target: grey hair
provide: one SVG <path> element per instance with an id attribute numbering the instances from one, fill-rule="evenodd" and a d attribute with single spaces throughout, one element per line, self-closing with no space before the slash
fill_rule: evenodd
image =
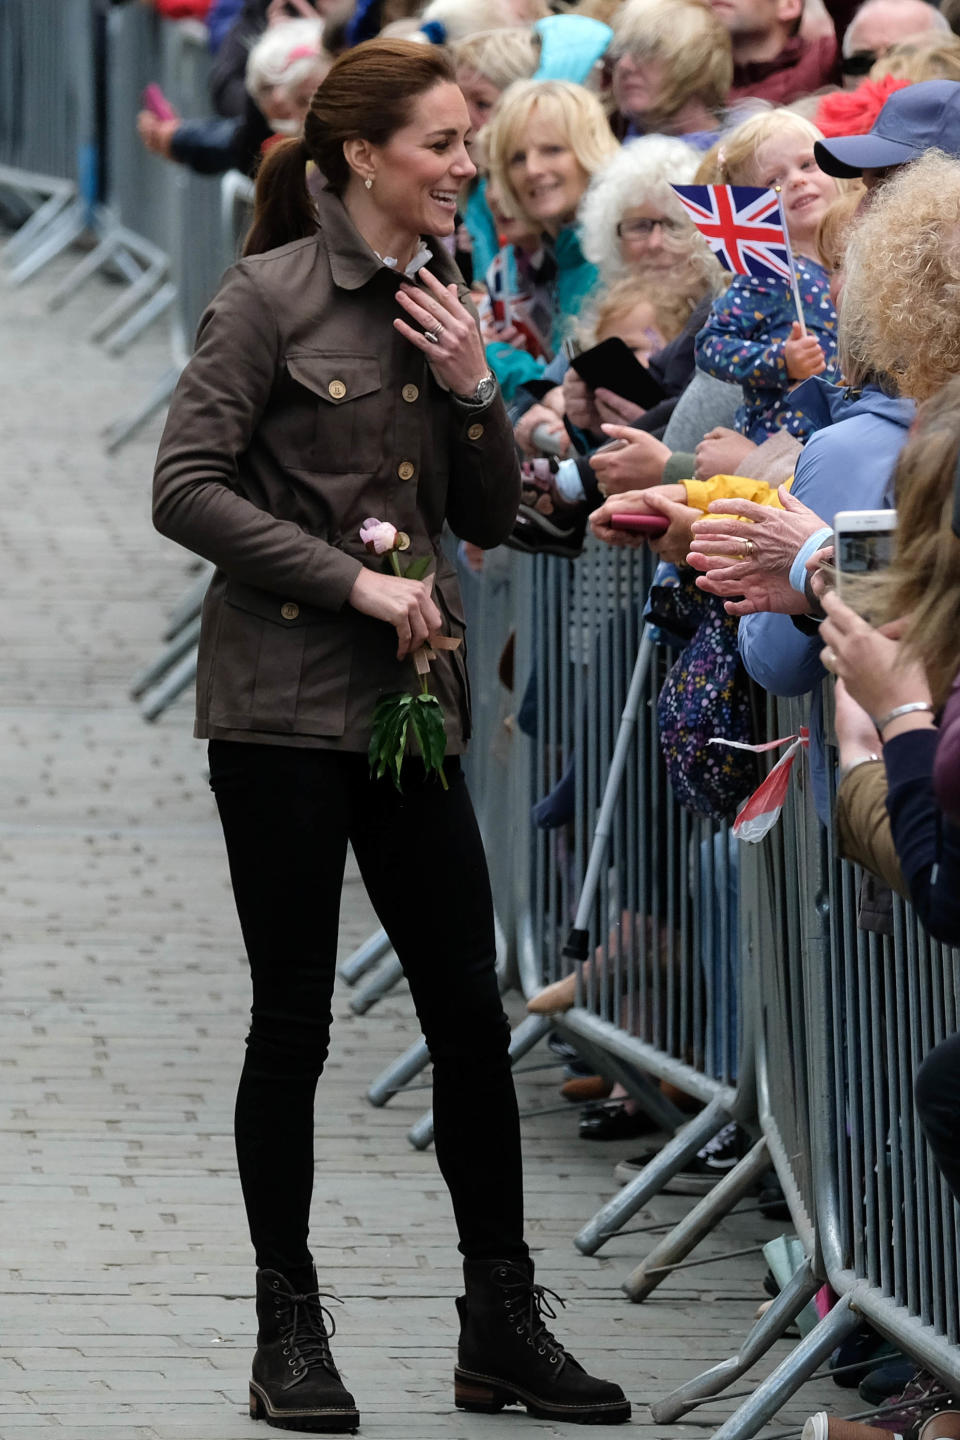
<path id="1" fill-rule="evenodd" d="M 648 135 L 627 142 L 612 159 L 593 176 L 579 207 L 579 227 L 583 252 L 587 259 L 597 265 L 606 284 L 611 284 L 627 275 L 630 269 L 622 261 L 616 227 L 626 211 L 644 204 L 654 204 L 670 217 L 686 220 L 686 212 L 670 187 L 671 183 L 685 184 L 693 182 L 700 159 L 698 152 L 682 140 L 662 135 Z M 703 255 L 705 275 L 712 271 L 714 263 L 694 226 L 690 224 L 690 253 Z"/>
<path id="2" fill-rule="evenodd" d="M 864 15 L 877 10 L 889 10 L 892 14 L 902 10 L 899 0 L 865 0 L 855 12 L 844 35 L 842 46 L 842 56 L 849 59 L 855 52 L 855 34 L 858 22 Z M 926 0 L 915 0 L 915 12 L 918 16 L 923 15 L 926 23 L 920 23 L 910 32 L 909 39 L 921 33 L 952 33 L 949 21 L 942 13 Z M 902 38 L 908 38 L 905 34 Z"/>

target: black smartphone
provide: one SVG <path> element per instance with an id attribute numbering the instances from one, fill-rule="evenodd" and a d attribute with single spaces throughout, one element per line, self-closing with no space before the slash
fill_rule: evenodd
<path id="1" fill-rule="evenodd" d="M 665 398 L 667 394 L 621 338 L 612 337 L 572 358 L 570 364 L 591 389 L 606 388 L 621 397 L 648 410 Z"/>

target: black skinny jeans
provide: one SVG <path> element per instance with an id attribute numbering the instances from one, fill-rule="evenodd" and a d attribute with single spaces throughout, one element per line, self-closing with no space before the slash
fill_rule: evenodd
<path id="1" fill-rule="evenodd" d="M 405 761 L 401 795 L 390 780 L 371 780 L 366 755 L 325 750 L 214 741 L 209 746 L 211 781 L 224 831 L 235 898 L 251 969 L 253 988 L 252 1020 L 236 1104 L 235 1129 L 240 1178 L 258 1266 L 278 1270 L 298 1286 L 306 1284 L 312 1263 L 307 1238 L 314 1169 L 314 1096 L 328 1051 L 341 891 L 348 840 L 352 845 L 368 894 L 405 970 L 433 1064 L 435 1143 L 439 1166 L 450 1191 L 463 1254 L 470 1260 L 525 1257 L 519 1122 L 508 1052 L 509 1030 L 496 982 L 493 910 L 484 851 L 458 759 L 447 758 L 448 792 L 413 759 Z"/>

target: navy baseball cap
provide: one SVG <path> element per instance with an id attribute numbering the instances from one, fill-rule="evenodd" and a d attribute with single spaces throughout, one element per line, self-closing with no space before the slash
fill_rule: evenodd
<path id="1" fill-rule="evenodd" d="M 847 178 L 859 176 L 864 169 L 878 169 L 905 164 L 920 157 L 928 149 L 937 148 L 960 160 L 960 81 L 932 80 L 913 84 L 894 92 L 883 105 L 871 131 L 865 134 L 818 141 L 814 145 L 815 158 L 820 168 L 830 175 Z"/>

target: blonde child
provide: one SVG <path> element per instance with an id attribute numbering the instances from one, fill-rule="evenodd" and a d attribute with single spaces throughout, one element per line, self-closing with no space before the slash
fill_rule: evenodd
<path id="1" fill-rule="evenodd" d="M 799 381 L 826 372 L 829 379 L 836 363 L 836 313 L 829 292 L 829 277 L 819 260 L 816 241 L 820 222 L 839 192 L 838 182 L 818 167 L 812 150 L 821 133 L 801 115 L 781 108 L 752 116 L 722 141 L 717 154 L 717 180 L 722 183 L 778 188 L 795 265 L 807 334 L 802 336 L 790 281 L 777 277 L 735 276 L 729 288 L 717 299 L 695 345 L 697 366 L 715 377 L 742 385 L 744 401 L 734 420 L 736 430 L 758 444 L 781 428 L 803 440 L 813 430 L 809 419 L 792 403 L 790 392 Z"/>
<path id="2" fill-rule="evenodd" d="M 643 365 L 647 365 L 651 356 L 680 334 L 693 309 L 693 305 L 689 298 L 657 290 L 648 277 L 628 275 L 603 292 L 576 335 L 584 350 L 615 336 L 623 340 Z"/>

